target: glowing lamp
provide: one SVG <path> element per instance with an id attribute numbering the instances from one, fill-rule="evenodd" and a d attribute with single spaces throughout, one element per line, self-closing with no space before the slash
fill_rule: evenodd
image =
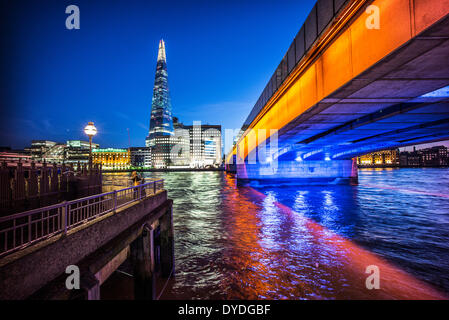
<path id="1" fill-rule="evenodd" d="M 96 127 L 95 127 L 93 122 L 89 122 L 87 126 L 84 128 L 84 132 L 87 136 L 92 137 L 95 135 L 96 135 L 97 131 Z"/>
<path id="2" fill-rule="evenodd" d="M 89 169 L 90 173 L 92 169 L 92 138 L 95 134 L 96 136 L 97 131 L 96 127 L 95 127 L 93 122 L 88 122 L 88 125 L 84 128 L 84 132 L 89 138 Z"/>

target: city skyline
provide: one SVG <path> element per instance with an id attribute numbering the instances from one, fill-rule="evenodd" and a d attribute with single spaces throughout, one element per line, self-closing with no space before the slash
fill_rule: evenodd
<path id="1" fill-rule="evenodd" d="M 171 317 L 281 317 L 280 312 L 293 314 L 278 301 L 333 300 L 449 300 L 449 63 L 449 0 L 218 0 L 214 1 L 82 0 L 75 2 L 44 0 L 6 0 L 0 2 L 0 74 L 1 119 L 0 142 L 0 300 L 54 300 L 152 301 L 150 315 L 160 308 Z M 190 300 L 215 300 L 215 306 L 192 306 Z M 156 300 L 172 300 L 161 306 Z"/>
<path id="2" fill-rule="evenodd" d="M 200 1 L 188 5 L 182 2 L 158 3 L 137 2 L 135 6 L 128 7 L 126 2 L 118 1 L 112 5 L 100 2 L 79 1 L 81 28 L 77 30 L 67 30 L 64 24 L 66 17 L 64 4 L 42 3 L 21 2 L 2 4 L 2 30 L 10 31 L 3 39 L 3 45 L 11 50 L 2 54 L 3 84 L 2 126 L 4 130 L 0 135 L 0 145 L 19 149 L 27 146 L 33 138 L 60 141 L 85 138 L 82 129 L 88 121 L 94 121 L 98 129 L 97 142 L 106 147 L 128 147 L 128 128 L 132 146 L 144 145 L 149 126 L 148 107 L 151 101 L 157 46 L 162 37 L 171 46 L 167 56 L 170 66 L 170 84 L 172 91 L 173 114 L 185 122 L 220 123 L 223 128 L 239 129 L 260 94 L 273 69 L 283 57 L 279 48 L 286 48 L 312 7 L 315 1 L 300 2 L 288 1 L 278 7 L 275 1 L 261 1 L 256 11 L 250 2 L 236 2 L 236 7 L 223 2 L 207 3 Z M 33 28 L 36 15 L 42 20 L 38 28 Z M 28 10 L 21 10 L 25 3 Z M 158 12 L 167 12 L 162 17 Z M 270 15 L 270 24 L 265 20 Z M 18 26 L 16 20 L 22 21 Z"/>
<path id="3" fill-rule="evenodd" d="M 294 2 L 288 0 L 281 9 L 272 1 L 262 1 L 255 11 L 247 1 L 236 7 L 217 2 L 211 7 L 199 1 L 187 9 L 183 3 L 170 2 L 173 6 L 157 3 L 147 4 L 141 3 L 127 10 L 137 19 L 123 19 L 120 27 L 110 22 L 122 16 L 126 2 L 118 2 L 113 6 L 103 6 L 99 3 L 79 2 L 82 25 L 79 30 L 66 30 L 63 22 L 66 17 L 64 4 L 54 6 L 49 3 L 36 4 L 26 1 L 29 10 L 21 10 L 20 4 L 2 4 L 2 29 L 11 31 L 3 40 L 4 46 L 12 49 L 2 54 L 0 62 L 3 72 L 1 91 L 3 99 L 0 146 L 20 149 L 28 146 L 32 139 L 59 141 L 86 139 L 82 129 L 88 121 L 94 121 L 99 131 L 94 140 L 106 147 L 144 146 L 149 127 L 148 107 L 151 102 L 154 66 L 159 38 L 169 40 L 172 50 L 168 54 L 171 66 L 172 114 L 187 124 L 198 120 L 204 124 L 220 122 L 223 129 L 239 129 L 262 91 L 273 70 L 282 58 L 280 47 L 286 49 L 312 7 L 315 1 Z M 47 20 L 35 30 L 30 27 L 32 11 Z M 182 12 L 199 17 L 192 26 Z M 209 41 L 213 32 L 223 37 L 223 41 Z M 179 35 L 179 26 L 185 26 L 187 34 L 195 37 Z M 424 147 L 443 144 L 449 148 L 449 140 L 425 145 Z M 167 10 L 168 18 L 158 16 L 153 12 Z M 244 33 L 242 37 L 233 37 L 237 29 Z M 227 14 L 235 17 L 232 24 L 225 18 Z M 269 11 L 271 24 L 263 23 Z M 14 19 L 19 19 L 23 23 L 14 27 Z M 155 19 L 142 19 L 145 14 Z M 240 85 L 234 85 L 237 75 Z M 126 42 L 126 48 L 117 44 Z M 212 31 L 209 23 L 214 20 Z M 71 110 L 69 117 L 65 110 Z M 202 95 L 195 94 L 201 89 Z M 280 10 L 285 7 L 293 10 Z M 32 50 L 33 55 L 26 54 Z"/>

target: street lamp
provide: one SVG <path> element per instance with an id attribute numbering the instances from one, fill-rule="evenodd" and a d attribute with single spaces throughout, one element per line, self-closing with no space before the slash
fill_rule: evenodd
<path id="1" fill-rule="evenodd" d="M 93 170 L 92 169 L 92 138 L 95 134 L 96 136 L 97 131 L 96 127 L 95 127 L 93 122 L 88 122 L 88 125 L 84 128 L 84 132 L 89 138 L 90 149 L 89 150 L 89 171 Z"/>

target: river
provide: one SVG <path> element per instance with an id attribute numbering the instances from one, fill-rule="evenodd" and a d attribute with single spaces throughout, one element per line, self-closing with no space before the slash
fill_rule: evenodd
<path id="1" fill-rule="evenodd" d="M 164 178 L 169 197 L 174 200 L 174 218 L 176 273 L 162 294 L 161 299 L 392 299 L 447 298 L 449 294 L 449 169 L 422 168 L 416 169 L 360 169 L 358 186 L 340 185 L 312 186 L 286 186 L 257 188 L 236 186 L 234 176 L 221 172 L 192 172 L 144 173 L 145 179 Z M 380 273 L 380 289 L 367 289 L 365 282 L 367 277 L 366 268 L 375 265 Z M 104 174 L 104 185 L 124 186 L 129 182 L 129 173 Z"/>

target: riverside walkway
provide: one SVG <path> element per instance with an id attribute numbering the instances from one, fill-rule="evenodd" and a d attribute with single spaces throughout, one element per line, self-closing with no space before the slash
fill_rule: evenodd
<path id="1" fill-rule="evenodd" d="M 134 270 L 134 293 L 136 299 L 154 299 L 155 263 L 160 263 L 162 276 L 169 277 L 174 267 L 172 208 L 172 201 L 168 199 L 163 180 L 157 180 L 141 185 L 73 200 L 0 218 L 0 299 L 80 299 L 100 299 L 100 286 L 127 258 L 131 260 Z M 80 269 L 80 289 L 70 290 L 66 288 L 66 268 L 73 265 Z M 160 247 L 155 248 L 155 229 Z"/>

